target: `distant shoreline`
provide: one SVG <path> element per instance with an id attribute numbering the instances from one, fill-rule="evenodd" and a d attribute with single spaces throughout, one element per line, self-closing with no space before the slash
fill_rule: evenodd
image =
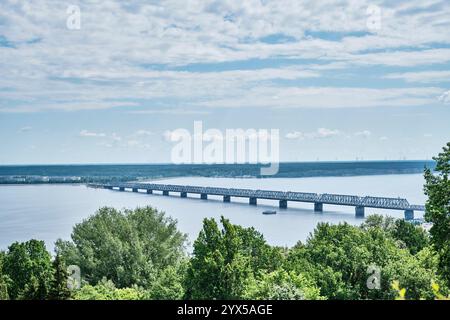
<path id="1" fill-rule="evenodd" d="M 312 162 L 280 163 L 279 170 L 275 175 L 267 176 L 260 176 L 261 165 L 255 164 L 243 164 L 179 165 L 129 165 L 125 164 L 117 165 L 71 165 L 7 166 L 0 166 L 0 185 L 18 184 L 22 185 L 37 184 L 75 184 L 119 182 L 167 179 L 181 177 L 235 178 L 261 178 L 295 178 L 318 177 L 340 177 L 403 174 L 414 174 L 422 173 L 426 167 L 431 168 L 435 167 L 434 161 L 410 161 L 365 161 L 343 162 Z"/>

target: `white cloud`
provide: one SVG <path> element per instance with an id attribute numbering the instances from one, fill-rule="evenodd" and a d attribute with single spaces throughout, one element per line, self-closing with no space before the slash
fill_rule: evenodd
<path id="1" fill-rule="evenodd" d="M 416 72 L 396 73 L 389 74 L 385 76 L 385 78 L 392 79 L 400 79 L 404 80 L 408 82 L 427 83 L 437 83 L 445 81 L 447 82 L 450 81 L 450 71 L 424 71 L 420 72 Z"/>
<path id="2" fill-rule="evenodd" d="M 318 139 L 329 138 L 340 135 L 341 133 L 339 130 L 335 129 L 322 128 L 318 128 L 316 131 L 310 132 L 305 132 L 295 131 L 287 133 L 285 136 L 288 139 L 301 139 L 299 140 L 306 139 Z"/>
<path id="3" fill-rule="evenodd" d="M 371 136 L 371 132 L 368 130 L 365 130 L 361 131 L 355 132 L 355 136 L 366 138 L 369 138 Z"/>
<path id="4" fill-rule="evenodd" d="M 142 129 L 139 130 L 134 133 L 134 135 L 139 136 L 150 136 L 154 134 L 153 132 L 148 130 Z"/>
<path id="5" fill-rule="evenodd" d="M 435 96 L 443 91 L 439 88 L 425 88 L 421 87 L 377 89 L 345 87 L 290 87 L 261 86 L 247 90 L 240 90 L 239 94 L 221 99 L 210 100 L 197 103 L 207 107 L 240 107 L 244 106 L 261 107 L 290 108 L 341 108 L 343 107 L 352 108 L 390 106 L 418 106 L 435 103 L 436 101 Z"/>
<path id="6" fill-rule="evenodd" d="M 172 114 L 181 114 L 182 109 L 207 106 L 253 106 L 276 107 L 293 106 L 330 107 L 334 105 L 342 107 L 429 105 L 433 99 L 432 88 L 384 89 L 356 88 L 319 88 L 321 92 L 316 95 L 307 87 L 297 83 L 302 79 L 319 79 L 323 77 L 345 75 L 353 69 L 377 65 L 384 66 L 423 67 L 450 62 L 450 49 L 445 47 L 450 43 L 450 7 L 445 0 L 422 1 L 416 0 L 400 3 L 379 4 L 381 8 L 382 28 L 375 33 L 368 30 L 366 9 L 373 1 L 323 1 L 314 4 L 293 0 L 263 1 L 235 1 L 171 0 L 162 2 L 80 1 L 82 21 L 80 30 L 66 29 L 67 3 L 49 0 L 21 3 L 11 0 L 1 2 L 2 34 L 15 48 L 0 45 L 0 69 L 2 73 L 0 88 L 9 88 L 0 92 L 0 112 L 71 111 L 116 108 L 130 108 L 132 112 Z M 392 79 L 404 79 L 410 82 L 439 83 L 438 79 L 444 80 L 445 73 L 433 74 L 426 70 L 419 75 L 412 71 L 388 76 Z M 286 62 L 281 66 L 271 65 L 245 69 L 245 60 L 259 61 L 278 60 Z M 270 43 L 264 39 L 277 34 L 291 40 L 280 43 Z M 199 72 L 184 65 L 216 63 Z M 152 107 L 145 107 L 148 103 L 159 99 L 171 101 Z M 168 111 L 174 100 L 183 108 Z M 422 94 L 414 95 L 410 90 L 422 89 Z M 310 61 L 296 65 L 295 59 Z M 268 88 L 268 95 L 258 95 Z M 226 70 L 234 64 L 234 70 Z"/>
<path id="7" fill-rule="evenodd" d="M 30 126 L 23 126 L 25 127 L 21 127 L 19 130 L 19 132 L 24 133 L 24 132 L 28 132 L 32 130 L 32 127 Z"/>
<path id="8" fill-rule="evenodd" d="M 105 133 L 101 133 L 91 132 L 87 130 L 82 130 L 81 132 L 80 130 L 79 136 L 83 137 L 87 137 L 102 138 L 106 137 L 106 135 Z"/>
<path id="9" fill-rule="evenodd" d="M 319 128 L 316 133 L 312 133 L 311 136 L 314 138 L 327 138 L 339 135 L 341 131 L 337 130 L 330 129 L 324 128 Z"/>
<path id="10" fill-rule="evenodd" d="M 287 133 L 285 137 L 288 139 L 302 139 L 304 138 L 304 134 L 303 133 L 298 131 L 293 131 L 295 132 L 291 132 Z"/>
<path id="11" fill-rule="evenodd" d="M 386 52 L 351 54 L 346 53 L 342 54 L 340 59 L 345 60 L 350 65 L 374 65 L 395 66 L 410 67 L 435 64 L 446 63 L 450 61 L 450 49 L 425 49 L 427 50 L 406 51 L 402 50 Z"/>
<path id="12" fill-rule="evenodd" d="M 112 133 L 111 138 L 113 141 L 118 142 L 122 141 L 122 137 L 121 137 L 115 133 Z"/>
<path id="13" fill-rule="evenodd" d="M 165 141 L 172 142 L 175 140 L 175 137 L 171 130 L 167 130 L 163 132 L 163 138 Z"/>
<path id="14" fill-rule="evenodd" d="M 126 135 L 123 137 L 114 132 L 110 134 L 92 132 L 85 130 L 80 131 L 80 136 L 85 137 L 102 138 L 96 145 L 101 147 L 112 148 L 132 148 L 137 149 L 137 148 L 146 150 L 151 148 L 150 144 L 140 138 L 149 136 L 154 134 L 149 131 L 145 130 L 139 130 L 131 134 Z"/>
<path id="15" fill-rule="evenodd" d="M 381 141 L 387 141 L 389 138 L 386 136 L 382 136 L 378 139 Z"/>
<path id="16" fill-rule="evenodd" d="M 314 139 L 327 138 L 343 135 L 344 133 L 341 131 L 336 129 L 318 128 L 316 131 L 308 132 L 293 131 L 286 134 L 285 137 L 286 139 L 293 140 Z M 361 130 L 363 131 L 358 131 L 353 134 L 355 137 L 359 137 L 368 138 L 372 135 L 371 131 L 367 130 Z M 383 136 L 379 140 L 387 140 L 388 138 Z M 352 136 L 347 134 L 346 137 L 350 138 Z"/>
<path id="17" fill-rule="evenodd" d="M 135 140 L 128 140 L 127 143 L 128 146 L 133 147 L 138 146 L 140 144 L 139 141 Z"/>
<path id="18" fill-rule="evenodd" d="M 450 90 L 449 90 L 445 92 L 438 97 L 438 100 L 443 103 L 450 103 Z"/>
<path id="19" fill-rule="evenodd" d="M 211 113 L 209 112 L 211 111 L 203 110 L 197 110 L 177 109 L 171 109 L 167 108 L 165 109 L 146 110 L 142 110 L 130 111 L 127 113 L 134 114 L 149 115 L 154 114 L 175 115 L 181 116 L 188 115 L 203 115 Z"/>

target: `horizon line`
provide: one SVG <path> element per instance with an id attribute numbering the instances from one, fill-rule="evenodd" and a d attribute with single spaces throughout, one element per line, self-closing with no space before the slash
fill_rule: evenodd
<path id="1" fill-rule="evenodd" d="M 9 163 L 5 164 L 0 164 L 0 167 L 7 167 L 20 166 L 24 167 L 29 166 L 97 166 L 120 165 L 126 166 L 127 165 L 163 165 L 186 166 L 200 166 L 223 165 L 223 166 L 230 165 L 260 165 L 264 166 L 270 164 L 256 163 L 214 163 L 210 164 L 204 163 L 193 163 L 177 164 L 166 162 L 159 163 L 157 162 L 151 163 L 137 162 L 139 163 L 125 162 L 98 162 L 96 163 L 56 163 L 52 164 L 46 163 L 13 164 Z M 277 163 L 282 164 L 287 164 L 310 163 L 338 163 L 377 162 L 436 162 L 432 159 L 402 159 L 392 160 L 384 159 L 380 160 L 380 159 L 369 160 L 363 159 L 365 160 L 320 160 L 298 161 L 281 161 Z"/>

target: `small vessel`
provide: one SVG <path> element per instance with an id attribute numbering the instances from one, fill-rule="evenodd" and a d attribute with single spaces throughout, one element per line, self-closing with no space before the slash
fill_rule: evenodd
<path id="1" fill-rule="evenodd" d="M 261 212 L 266 215 L 275 214 L 278 212 L 274 210 L 268 210 Z"/>

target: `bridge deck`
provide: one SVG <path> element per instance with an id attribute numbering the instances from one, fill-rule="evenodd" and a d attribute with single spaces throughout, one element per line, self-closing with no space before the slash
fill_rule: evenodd
<path id="1" fill-rule="evenodd" d="M 251 198 L 275 200 L 279 200 L 328 204 L 361 207 L 367 207 L 398 210 L 408 210 L 425 211 L 424 205 L 412 205 L 404 198 L 375 197 L 369 196 L 362 197 L 353 195 L 329 194 L 325 193 L 323 194 L 287 191 L 258 190 L 229 188 L 195 186 L 145 183 L 118 183 L 116 184 L 88 184 L 92 187 L 113 189 L 111 188 L 122 188 L 148 190 L 183 193 L 215 195 L 222 196 Z"/>

